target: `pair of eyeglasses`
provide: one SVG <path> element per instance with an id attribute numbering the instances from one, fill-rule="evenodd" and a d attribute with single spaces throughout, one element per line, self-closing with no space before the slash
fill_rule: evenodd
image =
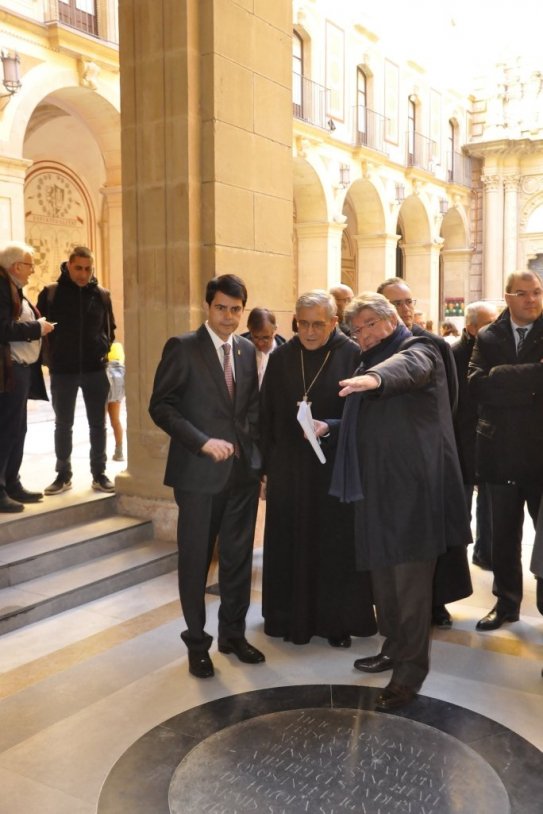
<path id="1" fill-rule="evenodd" d="M 393 300 L 391 301 L 391 305 L 392 304 L 397 308 L 402 306 L 403 305 L 410 307 L 416 305 L 417 301 L 416 299 L 409 298 L 405 298 L 407 299 Z"/>
<path id="2" fill-rule="evenodd" d="M 522 290 L 514 292 L 507 292 L 509 296 L 513 296 L 522 298 L 526 298 L 532 296 L 538 298 L 543 296 L 543 289 L 536 289 L 532 291 L 524 291 Z"/>
<path id="3" fill-rule="evenodd" d="M 27 266 L 28 266 L 34 269 L 35 268 L 35 264 L 30 262 L 24 261 L 18 261 L 20 265 L 21 264 Z"/>
<path id="4" fill-rule="evenodd" d="M 375 327 L 381 320 L 377 319 L 368 322 L 357 328 L 351 328 L 351 335 L 358 336 L 360 332 L 366 329 L 373 330 Z"/>
<path id="5" fill-rule="evenodd" d="M 311 330 L 321 331 L 325 329 L 327 325 L 327 323 L 323 321 L 319 321 L 311 322 L 303 320 L 298 320 L 298 329 L 303 331 L 313 329 Z"/>

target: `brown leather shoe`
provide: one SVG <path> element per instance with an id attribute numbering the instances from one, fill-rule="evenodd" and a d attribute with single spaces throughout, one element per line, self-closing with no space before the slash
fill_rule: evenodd
<path id="1" fill-rule="evenodd" d="M 376 709 L 380 711 L 387 711 L 396 709 L 406 705 L 412 701 L 418 695 L 413 688 L 398 684 L 391 683 L 383 689 L 377 698 Z"/>
<path id="2" fill-rule="evenodd" d="M 377 654 L 379 655 L 357 659 L 354 663 L 354 667 L 358 670 L 369 673 L 377 673 L 393 669 L 393 660 L 389 657 L 381 653 Z"/>

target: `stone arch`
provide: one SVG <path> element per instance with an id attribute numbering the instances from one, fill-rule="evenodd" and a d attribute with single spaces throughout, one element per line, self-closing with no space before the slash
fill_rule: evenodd
<path id="1" fill-rule="evenodd" d="M 439 320 L 443 318 L 448 305 L 452 302 L 461 303 L 465 306 L 470 300 L 469 279 L 470 265 L 472 252 L 469 246 L 469 228 L 466 214 L 463 208 L 458 205 L 448 210 L 443 218 L 440 234 L 443 241 L 440 260 L 439 299 L 440 305 Z M 453 318 L 459 328 L 463 328 L 463 316 Z"/>
<path id="2" fill-rule="evenodd" d="M 81 176 L 92 201 L 96 226 L 92 247 L 95 251 L 99 278 L 112 292 L 119 337 L 123 337 L 123 279 L 120 108 L 118 83 L 112 73 L 93 75 L 91 84 L 83 67 L 81 75 L 75 60 L 64 65 L 50 66 L 42 63 L 26 73 L 23 88 L 10 102 L 3 117 L 2 126 L 8 153 L 19 160 L 28 173 L 35 161 L 52 162 L 61 165 L 59 179 Z M 18 202 L 14 193 L 13 218 L 19 225 L 17 231 L 24 235 L 24 212 L 22 191 Z"/>
<path id="3" fill-rule="evenodd" d="M 297 288 L 299 293 L 315 288 L 328 288 L 335 283 L 339 282 L 341 274 L 341 237 L 344 226 L 341 216 L 335 210 L 335 203 L 327 183 L 324 170 L 305 156 L 296 156 L 294 160 L 293 175 L 293 190 L 295 217 L 295 244 L 297 259 Z"/>
<path id="4" fill-rule="evenodd" d="M 432 223 L 428 201 L 425 196 L 414 193 L 406 198 L 399 210 L 397 232 L 403 236 L 399 244 L 404 277 L 418 301 L 418 308 L 435 321 L 438 316 L 436 305 L 439 298 L 439 258 L 442 241 L 433 234 Z"/>
<path id="5" fill-rule="evenodd" d="M 391 264 L 389 257 L 396 244 L 396 235 L 388 235 L 384 193 L 378 182 L 368 178 L 360 178 L 353 182 L 347 193 L 343 210 L 347 222 L 346 231 L 355 253 L 356 258 L 354 282 L 353 288 L 358 291 L 375 289 L 384 276 L 383 270 Z"/>

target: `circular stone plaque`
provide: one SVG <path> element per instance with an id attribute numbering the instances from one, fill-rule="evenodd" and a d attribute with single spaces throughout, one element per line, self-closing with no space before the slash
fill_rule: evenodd
<path id="1" fill-rule="evenodd" d="M 508 795 L 498 775 L 477 753 L 456 739 L 434 728 L 405 718 L 360 710 L 308 708 L 261 715 L 217 732 L 191 750 L 176 768 L 169 789 L 170 814 L 241 814 L 248 811 L 263 814 L 339 814 L 472 814 L 477 811 L 488 811 L 494 814 L 510 814 Z"/>

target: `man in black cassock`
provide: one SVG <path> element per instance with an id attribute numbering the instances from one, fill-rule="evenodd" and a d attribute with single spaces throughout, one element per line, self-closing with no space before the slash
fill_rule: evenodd
<path id="1" fill-rule="evenodd" d="M 263 612 L 266 634 L 304 645 L 315 635 L 327 638 L 331 646 L 350 647 L 352 636 L 370 636 L 376 631 L 368 574 L 355 571 L 353 508 L 328 495 L 333 461 L 332 451 L 324 438 L 322 448 L 327 462 L 320 462 L 297 420 L 299 404 L 305 398 L 310 404 L 313 417 L 324 419 L 331 425 L 339 422 L 344 407 L 336 384 L 356 369 L 360 353 L 358 347 L 337 329 L 336 304 L 327 292 L 318 290 L 302 295 L 296 303 L 298 334 L 271 354 L 262 388 L 262 439 L 267 499 L 264 544 L 263 585 Z"/>

